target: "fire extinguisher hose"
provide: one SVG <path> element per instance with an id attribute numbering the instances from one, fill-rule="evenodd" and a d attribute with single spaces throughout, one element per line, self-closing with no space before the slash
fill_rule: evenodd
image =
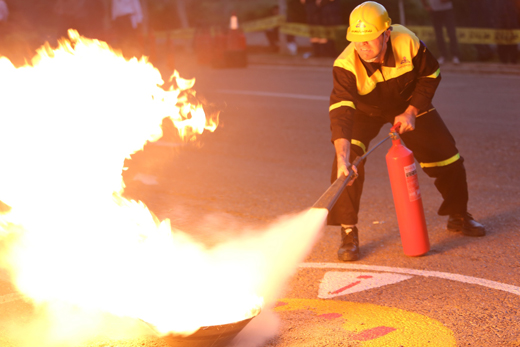
<path id="1" fill-rule="evenodd" d="M 347 175 L 343 175 L 337 178 L 335 181 L 316 202 L 311 208 L 324 208 L 330 211 L 345 188 L 350 181 L 356 178 L 356 174 L 351 169 L 352 166 L 357 166 L 361 162 L 371 153 L 382 144 L 386 141 L 393 136 L 397 136 L 397 131 L 402 123 L 398 122 L 390 129 L 390 134 L 378 143 L 371 149 L 362 156 L 356 158 L 352 164 L 348 166 L 349 174 Z"/>

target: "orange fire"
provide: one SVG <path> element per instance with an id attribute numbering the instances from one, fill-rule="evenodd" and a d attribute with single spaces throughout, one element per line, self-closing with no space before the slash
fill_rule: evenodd
<path id="1" fill-rule="evenodd" d="M 56 50 L 47 45 L 39 50 L 31 65 L 15 68 L 7 58 L 0 58 L 0 164 L 0 201 L 4 204 L 0 211 L 0 269 L 5 269 L 19 292 L 35 305 L 46 310 L 49 323 L 43 324 L 51 341 L 93 337 L 106 315 L 118 317 L 132 329 L 139 320 L 149 323 L 160 333 L 191 334 L 201 327 L 235 322 L 257 315 L 265 300 L 274 301 L 280 286 L 307 252 L 326 215 L 322 210 L 317 219 L 309 214 L 285 220 L 260 236 L 240 238 L 208 249 L 183 232 L 172 228 L 168 220 L 159 221 L 143 203 L 123 198 L 124 185 L 121 174 L 125 159 L 143 148 L 147 141 L 155 141 L 162 136 L 161 122 L 165 117 L 171 118 L 182 138 L 191 142 L 206 130 L 215 131 L 219 116 L 205 117 L 202 106 L 187 103 L 195 80 L 183 80 L 176 71 L 172 77 L 175 86 L 166 91 L 159 71 L 144 58 L 127 60 L 103 42 L 84 38 L 74 31 L 69 31 L 70 40 L 63 39 Z"/>
<path id="2" fill-rule="evenodd" d="M 47 45 L 41 48 L 31 64 L 16 69 L 6 57 L 0 59 L 2 109 L 0 136 L 2 169 L 0 175 L 0 200 L 11 208 L 0 217 L 0 235 L 10 240 L 8 251 L 2 259 L 19 291 L 38 304 L 59 302 L 121 316 L 138 318 L 152 324 L 161 332 L 189 333 L 206 324 L 233 322 L 254 314 L 262 304 L 262 299 L 251 293 L 250 288 L 238 288 L 229 302 L 213 316 L 205 314 L 201 323 L 187 314 L 179 317 L 171 312 L 191 311 L 193 303 L 188 298 L 197 293 L 200 301 L 205 301 L 208 284 L 218 282 L 219 278 L 204 278 L 196 276 L 209 260 L 204 247 L 190 240 L 189 236 L 171 228 L 168 220 L 160 221 L 140 202 L 128 200 L 121 196 L 124 186 L 121 174 L 125 158 L 143 148 L 147 141 L 155 141 L 162 136 L 161 121 L 166 117 L 171 117 L 182 139 L 193 140 L 206 130 L 214 131 L 219 118 L 206 117 L 202 106 L 187 103 L 194 80 L 183 80 L 176 71 L 172 77 L 176 81 L 170 90 L 164 90 L 160 72 L 144 59 L 126 59 L 109 48 L 106 43 L 80 37 L 76 31 L 69 31 L 70 40 L 62 40 L 56 50 Z M 182 266 L 188 260 L 193 263 L 188 267 Z M 222 298 L 227 293 L 214 293 Z"/>

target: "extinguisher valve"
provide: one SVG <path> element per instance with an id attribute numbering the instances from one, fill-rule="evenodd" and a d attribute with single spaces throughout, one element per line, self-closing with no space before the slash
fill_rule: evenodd
<path id="1" fill-rule="evenodd" d="M 401 125 L 400 121 L 393 125 L 390 130 L 390 134 L 389 135 L 392 140 L 398 140 L 400 139 L 399 134 L 398 132 Z"/>

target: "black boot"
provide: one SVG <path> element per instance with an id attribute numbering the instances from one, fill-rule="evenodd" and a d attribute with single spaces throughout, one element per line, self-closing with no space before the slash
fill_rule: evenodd
<path id="1" fill-rule="evenodd" d="M 486 232 L 484 226 L 473 219 L 472 215 L 467 212 L 463 214 L 456 214 L 450 215 L 448 220 L 447 227 L 448 230 L 457 232 L 462 231 L 463 235 L 477 237 L 485 236 Z"/>
<path id="2" fill-rule="evenodd" d="M 341 236 L 342 242 L 340 247 L 338 251 L 338 259 L 342 261 L 354 261 L 359 259 L 359 247 L 358 230 L 356 226 L 351 227 L 346 227 L 348 228 L 341 227 Z"/>

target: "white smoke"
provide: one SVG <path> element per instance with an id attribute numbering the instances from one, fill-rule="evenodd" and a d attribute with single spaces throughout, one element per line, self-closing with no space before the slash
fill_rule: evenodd
<path id="1" fill-rule="evenodd" d="M 277 324 L 269 309 L 276 301 L 288 279 L 310 250 L 324 223 L 328 211 L 313 209 L 295 215 L 282 217 L 266 228 L 246 230 L 231 240 L 225 240 L 209 248 L 193 239 L 187 230 L 171 230 L 169 221 L 160 221 L 139 202 L 125 200 L 118 195 L 122 187 L 121 171 L 125 158 L 161 135 L 160 123 L 174 102 L 158 105 L 159 97 L 165 97 L 161 88 L 162 77 L 151 65 L 118 58 L 100 43 L 90 48 L 79 43 L 68 51 L 51 53 L 37 65 L 16 69 L 4 58 L 0 59 L 0 99 L 3 109 L 0 118 L 0 200 L 12 208 L 0 211 L 0 267 L 6 270 L 19 291 L 27 296 L 36 309 L 31 319 L 11 322 L 10 337 L 22 346 L 69 346 L 101 336 L 117 339 L 142 337 L 152 331 L 138 319 L 154 324 L 161 319 L 166 331 L 171 325 L 182 324 L 174 331 L 195 331 L 198 327 L 215 323 L 205 317 L 232 314 L 229 303 L 222 299 L 222 292 L 237 301 L 243 293 L 254 293 L 264 299 L 264 312 L 252 321 L 240 337 L 252 347 L 275 333 Z M 195 310 L 201 313 L 192 319 L 187 315 Z"/>

